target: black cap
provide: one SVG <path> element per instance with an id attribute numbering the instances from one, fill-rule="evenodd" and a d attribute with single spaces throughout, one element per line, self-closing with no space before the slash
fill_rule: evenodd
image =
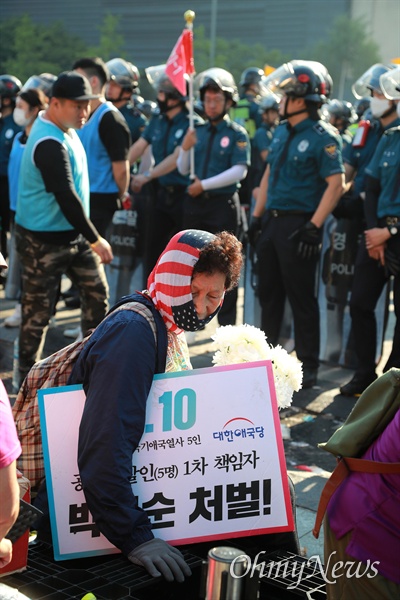
<path id="1" fill-rule="evenodd" d="M 73 100 L 90 100 L 99 98 L 99 95 L 93 94 L 91 86 L 87 78 L 76 71 L 62 72 L 54 83 L 51 94 L 54 97 Z"/>

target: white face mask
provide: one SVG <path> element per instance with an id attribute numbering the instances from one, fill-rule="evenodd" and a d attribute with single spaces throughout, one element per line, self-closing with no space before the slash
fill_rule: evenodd
<path id="1" fill-rule="evenodd" d="M 384 114 L 390 109 L 390 102 L 388 99 L 384 99 L 373 97 L 371 99 L 370 107 L 372 114 L 374 117 L 379 118 Z"/>
<path id="2" fill-rule="evenodd" d="M 21 108 L 15 108 L 13 112 L 13 118 L 15 123 L 21 127 L 25 127 L 30 124 L 33 118 L 31 115 L 31 117 L 27 117 L 24 110 Z"/>
<path id="3" fill-rule="evenodd" d="M 397 114 L 400 119 L 400 100 L 397 104 Z"/>

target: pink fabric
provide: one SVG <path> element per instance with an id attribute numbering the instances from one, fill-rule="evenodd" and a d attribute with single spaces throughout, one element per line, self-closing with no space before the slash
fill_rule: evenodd
<path id="1" fill-rule="evenodd" d="M 4 386 L 0 379 L 0 468 L 5 468 L 18 458 L 21 453 L 21 446 L 17 434 L 15 425 L 12 414 L 10 402 Z"/>
<path id="2" fill-rule="evenodd" d="M 352 530 L 352 536 L 346 550 L 349 555 L 363 562 L 372 561 L 380 561 L 376 567 L 381 575 L 400 585 L 400 475 L 384 475 L 352 472 L 331 497 L 327 511 L 331 528 L 338 539 Z M 398 411 L 391 422 L 363 456 L 366 459 L 382 462 L 400 462 L 400 411 Z"/>

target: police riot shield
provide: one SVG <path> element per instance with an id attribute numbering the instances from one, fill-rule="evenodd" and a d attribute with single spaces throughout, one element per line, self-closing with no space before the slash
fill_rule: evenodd
<path id="1" fill-rule="evenodd" d="M 131 281 L 135 270 L 138 264 L 138 213 L 136 209 L 130 210 L 119 210 L 114 213 L 112 222 L 107 233 L 107 238 L 113 250 L 114 257 L 111 263 L 105 268 L 109 289 L 109 302 L 111 306 L 117 302 L 121 297 L 130 293 L 131 287 Z"/>
<path id="2" fill-rule="evenodd" d="M 351 328 L 350 309 L 349 305 L 356 258 L 359 244 L 363 230 L 363 224 L 361 219 L 334 218 L 331 214 L 326 221 L 324 227 L 321 257 L 318 296 L 320 311 L 320 325 L 321 329 L 320 346 L 320 360 L 337 364 L 350 369 L 355 369 L 357 365 Z M 388 289 L 386 285 L 376 306 L 375 312 L 377 327 L 377 338 L 376 359 L 378 363 L 381 356 L 387 317 L 388 295 Z"/>

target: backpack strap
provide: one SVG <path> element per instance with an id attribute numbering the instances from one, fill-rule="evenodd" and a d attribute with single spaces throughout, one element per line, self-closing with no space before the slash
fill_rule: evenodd
<path id="1" fill-rule="evenodd" d="M 314 537 L 318 539 L 321 526 L 328 504 L 332 496 L 335 491 L 345 479 L 351 471 L 356 472 L 361 472 L 375 474 L 400 474 L 400 463 L 392 463 L 380 462 L 364 459 L 345 457 L 339 459 L 338 464 L 327 481 L 322 491 L 317 511 L 313 532 Z"/>
<path id="2" fill-rule="evenodd" d="M 148 322 L 154 334 L 157 352 L 155 371 L 157 373 L 165 373 L 168 342 L 167 330 L 164 322 L 159 312 L 156 308 L 152 300 L 148 294 L 144 292 L 135 292 L 137 293 L 122 297 L 116 305 L 111 309 L 105 318 L 113 312 L 117 310 L 126 309 L 135 311 L 142 315 Z"/>

